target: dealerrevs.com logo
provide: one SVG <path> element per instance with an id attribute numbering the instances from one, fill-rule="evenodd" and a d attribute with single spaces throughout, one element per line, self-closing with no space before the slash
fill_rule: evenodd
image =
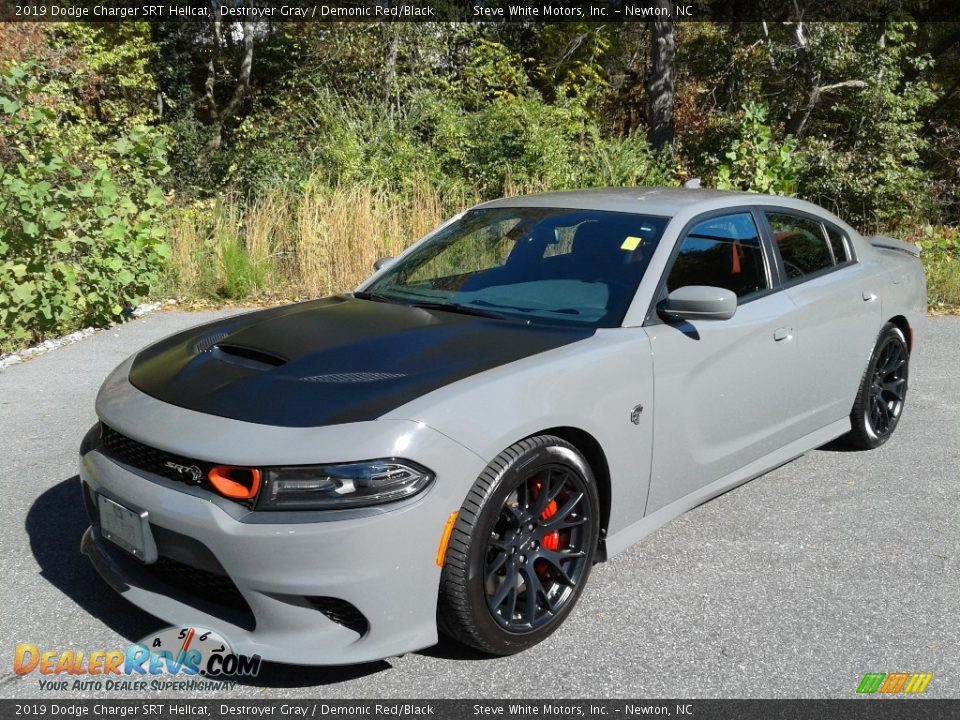
<path id="1" fill-rule="evenodd" d="M 886 674 L 888 673 L 866 673 L 855 691 L 859 694 L 884 694 L 888 695 L 904 693 L 909 694 L 919 694 L 924 693 L 932 678 L 932 673 L 914 673 L 900 672 Z"/>
<path id="2" fill-rule="evenodd" d="M 40 690 L 115 690 L 119 691 L 166 690 L 221 690 L 233 686 L 231 678 L 242 676 L 250 677 L 259 674 L 261 659 L 259 655 L 249 656 L 234 653 L 228 641 L 216 631 L 195 627 L 169 627 L 145 638 L 123 650 L 42 650 L 34 643 L 21 643 L 15 648 L 14 671 L 20 676 L 36 672 L 43 677 L 39 680 Z"/>

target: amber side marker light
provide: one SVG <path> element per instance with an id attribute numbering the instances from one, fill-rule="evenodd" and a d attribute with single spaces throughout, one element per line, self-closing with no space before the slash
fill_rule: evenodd
<path id="1" fill-rule="evenodd" d="M 445 557 L 446 550 L 452 533 L 453 528 L 458 516 L 458 511 L 454 511 L 448 516 L 442 533 L 440 542 L 435 560 L 437 566 L 442 568 Z"/>
<path id="2" fill-rule="evenodd" d="M 227 498 L 239 500 L 248 500 L 257 496 L 261 482 L 261 474 L 258 469 L 232 466 L 221 466 L 214 466 L 208 473 L 208 480 L 218 492 Z"/>

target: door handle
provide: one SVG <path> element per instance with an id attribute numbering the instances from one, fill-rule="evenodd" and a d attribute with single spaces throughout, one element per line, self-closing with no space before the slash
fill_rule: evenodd
<path id="1" fill-rule="evenodd" d="M 779 342 L 792 339 L 792 328 L 786 328 L 782 327 L 776 329 L 773 334 L 773 337 L 776 342 Z"/>
<path id="2" fill-rule="evenodd" d="M 862 292 L 862 297 L 863 301 L 867 302 L 871 302 L 877 299 L 877 295 L 874 293 L 866 290 Z"/>

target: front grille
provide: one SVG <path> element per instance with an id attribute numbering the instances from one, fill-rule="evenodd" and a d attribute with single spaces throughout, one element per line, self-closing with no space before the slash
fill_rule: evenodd
<path id="1" fill-rule="evenodd" d="M 174 481 L 192 485 L 196 485 L 211 489 L 207 480 L 207 474 L 213 464 L 184 457 L 145 445 L 124 435 L 103 423 L 102 428 L 101 449 L 104 454 L 120 462 L 138 469 L 146 471 Z"/>
<path id="2" fill-rule="evenodd" d="M 252 610 L 242 594 L 230 578 L 188 565 L 168 557 L 161 555 L 154 564 L 138 566 L 157 583 L 152 589 L 191 605 L 208 614 L 222 619 L 247 630 L 255 630 L 256 620 Z M 169 590 L 175 591 L 172 595 Z"/>
<path id="3" fill-rule="evenodd" d="M 334 622 L 351 630 L 363 636 L 369 627 L 368 621 L 358 609 L 350 603 L 339 598 L 319 596 L 308 596 L 307 600 L 312 606 Z"/>
<path id="4" fill-rule="evenodd" d="M 218 575 L 203 569 L 193 567 L 161 555 L 155 563 L 144 566 L 155 578 L 176 589 L 212 603 L 235 609 L 244 609 L 249 611 L 249 607 L 241 593 L 229 577 Z"/>
<path id="5" fill-rule="evenodd" d="M 145 565 L 105 543 L 105 548 L 134 575 L 141 578 L 149 589 L 188 603 L 209 614 L 221 618 L 247 630 L 255 630 L 256 622 L 252 609 L 211 551 L 199 541 L 166 528 L 151 524 L 151 529 L 160 555 L 155 563 Z M 183 457 L 142 444 L 103 424 L 99 450 L 105 455 L 124 464 L 182 483 L 199 485 L 211 489 L 206 477 L 212 464 Z M 93 490 L 83 482 L 85 506 L 93 524 L 99 523 L 98 512 Z M 200 479 L 197 483 L 192 474 L 177 471 L 166 463 L 188 468 L 192 466 L 199 469 Z M 183 562 L 169 555 L 174 555 L 189 562 Z"/>

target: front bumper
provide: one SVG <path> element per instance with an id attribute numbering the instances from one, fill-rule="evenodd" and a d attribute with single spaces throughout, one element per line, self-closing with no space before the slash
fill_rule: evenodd
<path id="1" fill-rule="evenodd" d="M 460 506 L 484 461 L 455 442 L 419 423 L 384 423 L 386 436 L 379 439 L 366 422 L 353 425 L 359 457 L 372 457 L 370 447 L 403 431 L 410 441 L 405 456 L 434 470 L 437 479 L 429 489 L 408 501 L 374 508 L 331 512 L 261 513 L 238 508 L 196 487 L 178 488 L 169 480 L 117 462 L 93 447 L 86 447 L 80 458 L 80 476 L 93 524 L 84 536 L 82 548 L 107 582 L 135 605 L 173 624 L 186 624 L 218 630 L 231 644 L 235 652 L 290 664 L 349 664 L 375 660 L 427 647 L 437 642 L 436 605 L 440 572 L 435 559 L 446 518 Z M 146 510 L 161 562 L 144 565 L 100 536 L 96 513 L 97 493 L 137 510 Z M 314 429 L 314 462 L 344 461 L 345 426 Z M 192 424 L 206 422 L 205 432 L 228 433 L 231 421 L 166 406 L 163 413 L 183 413 L 178 431 L 195 440 Z M 160 440 L 167 450 L 176 451 L 169 433 Z M 159 402 L 145 395 L 137 401 L 149 406 Z M 255 451 L 246 445 L 242 451 L 248 457 Z M 109 421 L 126 432 L 113 416 Z M 238 462 L 232 455 L 219 461 Z M 268 451 L 276 455 L 276 443 Z"/>

